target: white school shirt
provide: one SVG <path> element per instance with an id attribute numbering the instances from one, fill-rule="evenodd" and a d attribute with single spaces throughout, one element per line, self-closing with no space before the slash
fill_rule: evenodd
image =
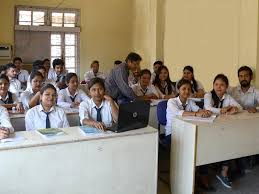
<path id="1" fill-rule="evenodd" d="M 204 109 L 209 110 L 214 113 L 216 114 L 220 114 L 220 112 L 221 108 L 217 108 L 213 107 L 214 103 L 214 101 L 213 101 L 211 92 L 209 92 L 205 94 L 204 99 Z M 241 105 L 236 102 L 235 99 L 228 94 L 224 94 L 222 100 L 224 99 L 222 107 L 233 106 L 237 107 L 239 110 L 240 112 L 242 109 Z"/>
<path id="2" fill-rule="evenodd" d="M 18 95 L 22 90 L 21 86 L 21 82 L 17 79 L 15 78 L 13 78 L 9 80 L 10 82 L 9 91 L 13 93 Z"/>
<path id="3" fill-rule="evenodd" d="M 19 73 L 17 75 L 19 81 L 22 82 L 26 82 L 28 80 L 29 74 L 27 70 L 21 69 Z"/>
<path id="4" fill-rule="evenodd" d="M 92 119 L 96 121 L 97 119 L 97 112 L 95 108 L 96 107 L 97 107 L 92 98 L 89 100 L 87 100 L 80 103 L 79 110 L 79 115 L 81 124 L 84 124 L 82 123 L 84 119 Z M 101 115 L 102 121 L 105 125 L 106 127 L 110 127 L 111 126 L 113 122 L 111 105 L 110 102 L 104 99 L 101 104 L 99 108 L 102 107 L 101 111 Z"/>
<path id="5" fill-rule="evenodd" d="M 29 106 L 29 102 L 33 97 L 35 94 L 32 89 L 33 88 L 28 88 L 22 93 L 21 94 L 21 99 L 24 109 L 28 109 L 30 108 Z"/>
<path id="6" fill-rule="evenodd" d="M 200 90 L 201 89 L 205 91 L 203 86 L 201 82 L 200 81 L 196 80 L 197 86 L 197 90 Z M 180 80 L 179 79 L 176 83 L 176 92 L 179 93 L 178 87 L 177 86 Z M 193 81 L 191 81 L 192 87 L 193 87 Z M 194 88 L 192 88 L 193 89 L 194 91 Z"/>
<path id="7" fill-rule="evenodd" d="M 252 86 L 251 85 L 247 92 L 244 93 L 241 88 L 241 86 L 236 86 L 238 87 L 231 88 L 231 90 L 229 94 L 245 109 L 249 108 L 256 107 L 259 105 L 259 90 Z"/>
<path id="8" fill-rule="evenodd" d="M 46 119 L 47 115 L 44 112 L 44 110 L 41 104 L 40 104 L 28 110 L 25 117 L 25 122 L 26 130 L 29 131 L 33 130 L 42 129 L 46 128 Z M 66 114 L 63 109 L 57 106 L 53 106 L 50 110 L 49 112 L 51 112 L 49 115 L 50 124 L 51 128 L 64 128 L 69 127 L 69 125 Z"/>
<path id="9" fill-rule="evenodd" d="M 177 116 L 182 116 L 185 111 L 191 112 L 197 112 L 200 108 L 196 105 L 194 101 L 190 99 L 187 99 L 186 106 L 185 110 L 179 97 L 178 95 L 178 97 L 169 99 L 167 103 L 166 116 L 167 121 L 166 124 L 165 129 L 165 133 L 166 135 L 170 135 L 172 132 L 172 120 Z"/>
<path id="10" fill-rule="evenodd" d="M 74 98 L 75 98 L 75 102 L 79 102 L 81 103 L 83 101 L 91 99 L 86 95 L 84 91 L 80 89 L 77 89 L 77 90 L 74 96 L 70 94 L 69 90 L 67 89 L 69 88 L 65 88 L 65 89 L 60 90 L 58 94 L 58 98 L 57 103 L 60 107 L 66 108 L 70 108 L 72 101 L 71 97 Z"/>
<path id="11" fill-rule="evenodd" d="M 97 75 L 94 74 L 93 70 L 91 70 L 89 71 L 84 74 L 84 78 L 87 84 L 91 79 L 92 79 L 96 77 L 103 79 L 107 78 L 106 77 L 105 74 L 99 71 L 95 74 Z"/>
<path id="12" fill-rule="evenodd" d="M 10 97 L 8 93 L 7 94 L 5 98 L 2 98 L 2 96 L 0 96 L 0 104 L 9 104 L 4 102 L 7 101 Z M 13 94 L 12 92 L 12 99 L 13 103 L 11 104 L 15 104 L 19 103 L 17 98 L 16 94 Z"/>
<path id="13" fill-rule="evenodd" d="M 48 73 L 48 79 L 52 81 L 56 82 L 57 78 L 57 75 L 55 70 L 53 68 L 52 70 L 50 69 Z M 63 80 L 67 73 L 67 70 L 64 70 L 60 75 L 61 77 L 59 81 L 60 82 Z"/>
<path id="14" fill-rule="evenodd" d="M 176 90 L 174 86 L 172 85 L 174 84 L 171 84 L 172 88 L 172 93 L 169 94 L 168 89 L 168 85 L 166 81 L 164 88 L 165 88 L 165 94 L 161 93 L 163 92 L 158 88 L 160 87 L 155 86 L 157 92 L 159 96 L 159 98 L 164 98 L 165 95 L 167 95 L 176 94 Z"/>
<path id="15" fill-rule="evenodd" d="M 0 126 L 9 128 L 11 134 L 12 133 L 14 132 L 14 129 L 10 121 L 10 118 L 8 112 L 6 108 L 2 106 L 0 106 Z"/>
<path id="16" fill-rule="evenodd" d="M 155 96 L 159 97 L 159 95 L 155 87 L 153 86 L 155 85 L 151 85 L 151 84 L 147 86 L 146 90 L 142 89 L 141 85 L 139 84 L 141 83 L 138 83 L 131 86 L 132 89 L 136 95 L 137 96 L 141 96 L 154 94 Z"/>

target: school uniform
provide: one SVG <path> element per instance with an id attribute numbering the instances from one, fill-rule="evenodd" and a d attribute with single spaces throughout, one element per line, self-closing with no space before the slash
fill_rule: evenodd
<path id="1" fill-rule="evenodd" d="M 197 90 L 204 90 L 205 91 L 203 86 L 201 82 L 197 80 L 196 79 L 197 86 Z M 192 93 L 195 93 L 195 89 L 193 83 L 193 81 L 191 81 L 191 86 L 192 84 L 191 90 L 192 88 Z M 179 79 L 176 83 L 176 92 L 179 93 L 178 87 L 177 86 L 180 80 Z"/>
<path id="2" fill-rule="evenodd" d="M 10 118 L 8 112 L 6 108 L 2 106 L 0 106 L 0 126 L 9 128 L 10 133 L 13 133 L 14 131 L 14 129 L 10 121 Z"/>
<path id="3" fill-rule="evenodd" d="M 25 117 L 25 122 L 26 130 L 28 131 L 40 129 L 49 128 L 64 128 L 69 127 L 69 125 L 66 114 L 63 109 L 57 106 L 53 106 L 48 113 L 45 113 L 45 112 L 41 104 L 40 104 L 28 110 Z"/>
<path id="4" fill-rule="evenodd" d="M 173 87 L 173 83 L 172 85 L 171 83 L 172 91 L 170 94 L 168 90 L 168 86 L 167 81 L 165 84 L 161 89 L 157 86 L 155 86 L 157 92 L 159 96 L 159 98 L 164 98 L 166 94 L 167 95 L 176 94 L 176 90 L 174 86 Z"/>
<path id="5" fill-rule="evenodd" d="M 96 77 L 103 79 L 103 81 L 106 77 L 104 73 L 98 71 L 97 73 L 94 73 L 93 70 L 91 70 L 89 71 L 84 74 L 84 78 L 87 84 L 91 79 L 96 78 L 98 78 Z"/>
<path id="6" fill-rule="evenodd" d="M 13 78 L 9 80 L 10 82 L 9 91 L 15 94 L 19 94 L 22 90 L 21 83 L 18 79 L 14 78 Z"/>
<path id="7" fill-rule="evenodd" d="M 255 107 L 257 107 L 259 104 L 259 90 L 252 86 L 244 93 L 241 88 L 241 86 L 236 86 L 238 87 L 231 88 L 231 91 L 230 89 L 229 93 L 244 109 Z"/>
<path id="8" fill-rule="evenodd" d="M 26 82 L 28 80 L 29 74 L 27 70 L 21 69 L 19 73 L 17 73 L 17 79 L 21 82 Z"/>
<path id="9" fill-rule="evenodd" d="M 217 107 L 214 106 L 214 101 L 213 101 L 211 92 L 209 92 L 205 94 L 204 99 L 204 109 L 209 110 L 214 113 L 216 114 L 220 114 L 221 107 L 222 108 L 229 106 L 234 106 L 238 108 L 240 112 L 241 110 L 242 112 L 242 108 L 240 104 L 232 97 L 228 94 L 227 93 L 223 95 L 223 96 Z"/>
<path id="10" fill-rule="evenodd" d="M 132 86 L 131 85 L 132 89 L 136 95 L 136 96 L 140 96 L 151 95 L 153 94 L 157 96 L 158 98 L 159 96 L 159 95 L 154 85 L 148 85 L 146 89 L 143 89 L 140 84 L 141 83 L 138 83 L 136 84 Z"/>
<path id="11" fill-rule="evenodd" d="M 0 104 L 15 104 L 19 103 L 16 95 L 8 91 L 6 96 L 4 99 L 1 95 L 0 98 Z"/>
<path id="12" fill-rule="evenodd" d="M 86 95 L 84 91 L 80 89 L 77 89 L 76 93 L 73 95 L 71 95 L 68 89 L 68 87 L 59 91 L 58 96 L 57 104 L 61 107 L 66 108 L 70 108 L 72 103 L 75 102 L 80 102 L 91 99 Z"/>
<path id="13" fill-rule="evenodd" d="M 32 98 L 37 94 L 33 92 L 32 88 L 27 88 L 21 95 L 21 99 L 24 109 L 30 109 L 29 103 Z M 38 101 L 38 106 L 40 103 L 40 101 Z"/>
<path id="14" fill-rule="evenodd" d="M 97 107 L 92 98 L 89 100 L 87 100 L 80 103 L 79 110 L 79 115 L 81 124 L 83 124 L 83 120 L 86 119 L 91 119 L 99 122 L 103 122 L 104 123 L 106 127 L 110 127 L 112 125 L 113 121 L 112 114 L 112 110 L 110 102 L 104 99 L 101 104 L 100 107 Z"/>
<path id="15" fill-rule="evenodd" d="M 49 71 L 48 75 L 48 79 L 53 81 L 57 83 L 60 82 L 65 82 L 65 77 L 67 72 L 63 72 L 60 74 L 58 76 L 55 70 L 52 71 Z"/>
<path id="16" fill-rule="evenodd" d="M 166 114 L 167 122 L 165 128 L 165 135 L 167 136 L 171 134 L 172 132 L 172 120 L 177 116 L 182 116 L 185 111 L 192 112 L 197 112 L 200 108 L 196 105 L 194 101 L 188 98 L 186 104 L 183 104 L 180 99 L 178 95 L 178 97 L 169 99 L 167 103 L 167 107 Z"/>

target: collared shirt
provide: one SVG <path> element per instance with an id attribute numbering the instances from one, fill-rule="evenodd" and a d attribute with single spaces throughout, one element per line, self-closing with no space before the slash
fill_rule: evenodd
<path id="1" fill-rule="evenodd" d="M 18 103 L 17 96 L 14 94 L 10 92 L 8 92 L 5 97 L 4 99 L 1 95 L 0 98 L 0 104 L 17 104 Z M 13 95 L 11 97 L 8 95 Z M 9 102 L 12 101 L 11 103 Z"/>
<path id="2" fill-rule="evenodd" d="M 2 106 L 0 106 L 0 126 L 9 128 L 11 134 L 12 133 L 14 132 L 14 129 L 10 121 L 10 118 L 8 112 L 6 108 Z"/>
<path id="3" fill-rule="evenodd" d="M 200 109 L 193 100 L 189 99 L 187 99 L 187 101 L 185 104 L 185 109 L 183 105 L 178 95 L 178 97 L 169 99 L 167 103 L 167 107 L 166 114 L 167 121 L 165 129 L 166 135 L 170 135 L 172 132 L 172 120 L 177 116 L 182 116 L 185 111 L 192 112 L 196 112 Z"/>
<path id="4" fill-rule="evenodd" d="M 21 94 L 21 99 L 24 109 L 28 109 L 30 108 L 29 103 L 31 99 L 32 99 L 35 94 L 32 89 L 33 88 L 28 88 L 22 93 Z"/>
<path id="5" fill-rule="evenodd" d="M 55 70 L 54 69 L 50 69 L 48 73 L 48 79 L 51 80 L 55 82 L 57 82 L 58 75 L 57 74 Z M 65 69 L 64 72 L 63 71 L 60 75 L 59 83 L 60 82 L 64 81 L 65 75 L 66 77 L 67 72 Z"/>
<path id="6" fill-rule="evenodd" d="M 153 86 L 155 85 L 151 85 L 147 86 L 148 87 L 144 90 L 141 86 L 140 83 L 138 83 L 136 84 L 132 86 L 131 86 L 134 92 L 137 96 L 152 95 L 152 94 L 157 96 L 158 98 L 159 96 L 159 95 L 155 87 Z"/>
<path id="7" fill-rule="evenodd" d="M 20 94 L 18 93 L 22 92 L 21 83 L 18 79 L 14 78 L 13 78 L 9 80 L 10 82 L 9 91 L 15 94 Z"/>
<path id="8" fill-rule="evenodd" d="M 104 73 L 98 71 L 95 75 L 93 71 L 94 70 L 91 70 L 89 71 L 84 74 L 84 78 L 87 84 L 91 79 L 92 79 L 97 77 L 102 79 L 106 79 L 104 78 L 106 77 Z"/>
<path id="9" fill-rule="evenodd" d="M 92 98 L 89 100 L 87 100 L 80 103 L 79 110 L 79 114 L 81 125 L 84 119 L 91 119 L 96 121 L 97 119 L 97 112 L 95 108 L 96 107 L 97 107 Z M 112 111 L 110 102 L 106 100 L 103 100 L 99 108 L 103 107 L 102 108 L 101 111 L 101 115 L 102 121 L 105 125 L 106 127 L 110 127 L 112 124 L 113 120 L 112 115 Z"/>
<path id="10" fill-rule="evenodd" d="M 176 90 L 174 86 L 173 87 L 173 83 L 172 85 L 171 83 L 172 91 L 170 94 L 168 90 L 168 85 L 166 82 L 163 88 L 164 90 L 164 92 L 162 92 L 158 86 L 155 86 L 157 92 L 159 96 L 159 98 L 164 98 L 165 94 L 166 95 L 176 94 Z"/>
<path id="11" fill-rule="evenodd" d="M 73 98 L 75 99 L 74 102 L 78 102 L 82 103 L 80 102 L 91 99 L 85 94 L 85 92 L 80 89 L 77 89 L 77 90 L 74 96 L 70 94 L 69 90 L 67 89 L 69 88 L 65 88 L 65 89 L 60 90 L 58 94 L 58 98 L 57 103 L 60 107 L 69 108 L 70 108 L 72 102 L 73 102 L 71 98 Z"/>
<path id="12" fill-rule="evenodd" d="M 134 100 L 136 99 L 136 95 L 134 93 L 132 89 L 128 84 L 128 76 L 129 76 L 128 72 L 129 72 L 126 62 L 124 62 L 112 69 L 110 73 L 105 80 L 105 87 L 107 92 L 113 99 L 117 99 L 121 97 L 126 97 L 130 99 L 130 100 Z"/>
<path id="13" fill-rule="evenodd" d="M 26 82 L 28 80 L 29 74 L 27 70 L 21 69 L 17 76 L 18 80 L 21 82 Z"/>
<path id="14" fill-rule="evenodd" d="M 229 93 L 244 109 L 256 107 L 259 105 L 259 90 L 252 86 L 244 93 L 241 88 L 241 86 L 236 86 L 238 87 L 231 88 L 230 92 Z"/>
<path id="15" fill-rule="evenodd" d="M 209 110 L 214 113 L 216 114 L 220 114 L 221 108 L 218 108 L 214 107 L 214 101 L 213 101 L 211 92 L 209 92 L 205 94 L 204 99 L 204 109 Z M 224 94 L 223 98 L 222 96 L 223 103 L 222 108 L 230 106 L 234 106 L 238 108 L 240 112 L 242 109 L 241 105 L 236 102 L 235 99 L 228 94 Z"/>
<path id="16" fill-rule="evenodd" d="M 33 130 L 42 129 L 46 128 L 46 117 L 47 117 L 41 104 L 40 104 L 28 110 L 25 117 L 25 122 L 26 130 L 29 131 Z M 50 110 L 49 112 L 51 112 L 49 115 L 50 124 L 51 128 L 64 128 L 69 127 L 69 125 L 66 114 L 62 108 L 55 106 L 53 106 Z"/>
<path id="17" fill-rule="evenodd" d="M 204 88 L 201 82 L 197 80 L 196 79 L 197 86 L 197 90 L 201 90 L 199 89 L 204 90 Z M 180 80 L 179 79 L 176 83 L 176 92 L 179 93 L 179 90 L 177 89 L 178 87 L 177 86 Z M 191 81 L 192 87 L 192 91 L 195 91 L 193 83 L 193 81 Z"/>

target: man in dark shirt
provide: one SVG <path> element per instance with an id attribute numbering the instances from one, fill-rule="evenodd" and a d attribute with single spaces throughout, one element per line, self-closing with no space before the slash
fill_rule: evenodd
<path id="1" fill-rule="evenodd" d="M 105 86 L 107 94 L 111 96 L 119 104 L 135 100 L 136 96 L 131 88 L 128 83 L 128 81 L 129 71 L 133 72 L 137 71 L 139 66 L 142 59 L 137 53 L 129 53 L 126 59 L 125 62 L 122 63 L 113 68 L 110 73 L 105 80 Z"/>

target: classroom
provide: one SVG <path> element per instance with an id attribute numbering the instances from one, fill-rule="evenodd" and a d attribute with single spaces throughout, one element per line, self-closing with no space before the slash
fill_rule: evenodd
<path id="1" fill-rule="evenodd" d="M 1 0 L 0 5 L 0 135 L 1 193 L 42 194 L 79 194 L 83 193 L 100 194 L 228 194 L 259 194 L 259 127 L 259 0 L 29 0 Z"/>

